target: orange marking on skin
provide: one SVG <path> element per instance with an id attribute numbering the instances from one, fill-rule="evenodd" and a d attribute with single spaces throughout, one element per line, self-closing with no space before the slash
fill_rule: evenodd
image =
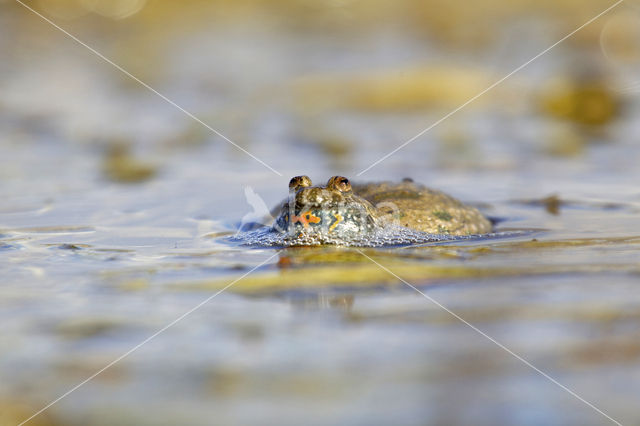
<path id="1" fill-rule="evenodd" d="M 302 213 L 298 216 L 293 215 L 291 219 L 291 223 L 295 223 L 298 222 L 302 223 L 304 228 L 308 228 L 310 222 L 311 223 L 319 223 L 321 222 L 321 218 L 314 215 L 313 215 L 311 211 L 307 211 Z"/>
<path id="2" fill-rule="evenodd" d="M 337 225 L 344 219 L 342 217 L 339 213 L 335 213 L 334 216 L 336 219 L 336 221 L 330 226 L 329 230 L 330 232 L 334 230 Z"/>

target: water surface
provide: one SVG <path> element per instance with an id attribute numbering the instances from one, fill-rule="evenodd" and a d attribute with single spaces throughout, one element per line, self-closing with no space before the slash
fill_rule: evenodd
<path id="1" fill-rule="evenodd" d="M 34 419 L 33 424 L 355 424 L 604 424 L 609 420 L 432 302 L 432 298 L 621 423 L 638 424 L 637 397 L 640 391 L 639 292 L 640 133 L 636 92 L 618 90 L 637 75 L 605 55 L 595 36 L 559 46 L 509 81 L 359 177 L 357 173 L 559 38 L 545 31 L 545 21 L 490 31 L 495 41 L 480 47 L 452 47 L 452 41 L 393 27 L 378 28 L 364 18 L 352 29 L 330 13 L 327 23 L 275 26 L 271 12 L 231 12 L 217 25 L 203 25 L 197 17 L 148 12 L 117 22 L 89 15 L 59 23 L 283 174 L 278 176 L 24 9 L 9 2 L 1 5 L 0 68 L 0 271 L 0 424 L 17 424 L 204 301 L 203 305 Z M 248 185 L 272 207 L 285 197 L 289 177 L 303 173 L 320 182 L 337 173 L 358 181 L 411 178 L 479 206 L 486 214 L 500 219 L 497 231 L 525 231 L 507 237 L 377 248 L 254 248 L 226 242 L 250 208 L 243 195 Z M 585 115 L 559 115 L 553 104 L 580 95 L 580 69 L 603 70 L 604 95 L 623 105 L 601 124 L 584 123 Z M 566 94 L 550 83 L 558 78 L 579 83 Z M 404 91 L 401 75 L 424 89 Z M 424 296 L 368 258 L 374 260 L 429 297 Z M 637 19 L 633 8 L 618 11 L 629 19 Z M 599 35 L 612 16 L 591 29 Z M 522 42 L 520 28 L 529 28 L 532 36 Z M 507 40 L 517 35 L 521 42 L 516 50 Z M 552 93 L 551 107 L 539 100 Z M 199 11 L 216 22 L 211 9 Z M 345 32 L 333 35 L 323 25 Z"/>

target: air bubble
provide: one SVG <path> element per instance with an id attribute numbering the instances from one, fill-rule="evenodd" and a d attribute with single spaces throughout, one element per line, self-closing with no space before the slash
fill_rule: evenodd
<path id="1" fill-rule="evenodd" d="M 314 233 L 302 233 L 296 236 L 278 232 L 269 227 L 242 233 L 228 239 L 232 242 L 236 242 L 245 245 L 263 247 L 285 247 L 298 246 L 335 245 L 357 247 L 378 247 L 417 244 L 469 238 L 456 236 L 431 234 L 421 232 L 398 226 L 390 226 L 358 237 L 340 238 L 326 234 Z"/>

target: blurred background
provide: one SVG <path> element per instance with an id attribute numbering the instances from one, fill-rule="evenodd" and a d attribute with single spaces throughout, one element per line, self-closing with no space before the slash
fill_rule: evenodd
<path id="1" fill-rule="evenodd" d="M 601 1 L 484 1 L 479 3 L 432 1 L 245 1 L 157 1 L 45 0 L 26 3 L 78 38 L 284 175 L 280 178 L 218 136 L 15 1 L 2 2 L 2 80 L 1 103 L 5 134 L 17 133 L 8 146 L 41 143 L 82 154 L 82 164 L 94 161 L 94 174 L 79 174 L 79 180 L 104 178 L 108 181 L 138 182 L 173 173 L 195 155 L 211 165 L 231 185 L 260 185 L 280 191 L 290 175 L 304 173 L 322 178 L 337 172 L 351 177 L 614 4 Z M 551 167 L 561 173 L 568 168 L 612 169 L 634 168 L 636 158 L 629 158 L 626 148 L 602 149 L 614 141 L 635 147 L 638 133 L 632 116 L 640 88 L 639 3 L 631 0 L 617 6 L 362 176 L 368 180 L 396 177 L 405 172 L 430 181 L 445 171 L 506 171 L 513 177 Z M 2 167 L 11 176 L 32 174 L 18 162 Z M 125 159 L 143 159 L 152 168 L 128 171 Z M 209 169 L 200 169 L 200 179 L 213 179 Z M 72 172 L 84 166 L 66 158 Z"/>
<path id="2" fill-rule="evenodd" d="M 538 229 L 541 234 L 511 241 L 376 252 L 410 275 L 416 285 L 433 286 L 435 294 L 506 343 L 624 423 L 638 423 L 633 397 L 640 390 L 637 279 L 640 136 L 640 0 L 485 0 L 474 2 L 459 0 L 183 0 L 0 0 L 0 264 L 3 282 L 0 291 L 0 425 L 16 424 L 274 252 L 231 246 L 215 239 L 234 232 L 240 218 L 250 210 L 243 189 L 250 185 L 272 207 L 285 196 L 289 177 L 306 173 L 318 184 L 338 173 L 357 181 L 411 178 L 480 206 L 506 229 Z M 245 289 L 222 294 L 213 304 L 33 420 L 31 424 L 182 424 L 313 423 L 496 424 L 600 424 L 607 420 L 414 294 L 389 285 L 390 277 L 339 269 L 344 254 L 322 253 L 320 266 L 303 252 L 281 252 Z M 580 30 L 374 167 L 368 167 L 586 23 Z M 83 46 L 42 17 L 78 38 Z M 302 274 L 282 272 L 282 263 Z"/>

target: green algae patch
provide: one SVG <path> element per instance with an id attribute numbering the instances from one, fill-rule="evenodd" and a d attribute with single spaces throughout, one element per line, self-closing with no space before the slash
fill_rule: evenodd
<path id="1" fill-rule="evenodd" d="M 445 211 L 433 211 L 432 214 L 439 219 L 444 221 L 448 221 L 452 220 L 452 215 L 449 213 Z"/>

